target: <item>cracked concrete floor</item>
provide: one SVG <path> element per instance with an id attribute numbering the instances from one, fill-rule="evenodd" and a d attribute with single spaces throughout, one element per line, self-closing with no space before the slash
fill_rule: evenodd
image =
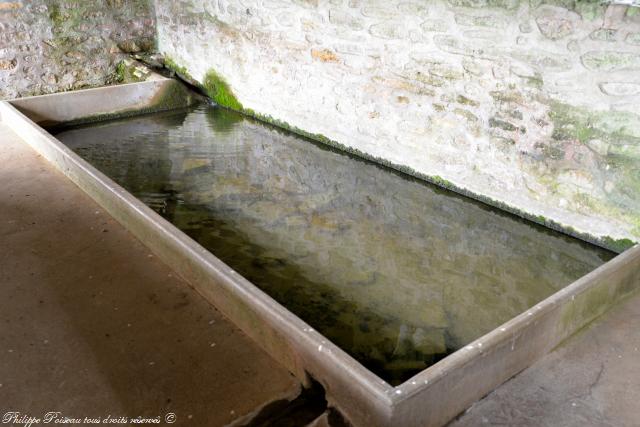
<path id="1" fill-rule="evenodd" d="M 464 414 L 451 423 L 449 427 L 466 427 L 483 425 L 494 426 L 575 427 L 597 426 L 620 427 L 636 427 L 640 425 L 640 294 L 636 294 L 618 304 L 600 318 L 579 332 L 558 348 L 475 404 Z"/>
<path id="2" fill-rule="evenodd" d="M 175 413 L 178 425 L 220 426 L 246 415 L 275 400 L 291 398 L 299 393 L 299 384 L 293 377 L 228 321 L 80 190 L 45 161 L 0 122 L 0 416 L 10 410 L 39 416 L 48 411 L 60 411 L 67 417 L 155 417 Z"/>

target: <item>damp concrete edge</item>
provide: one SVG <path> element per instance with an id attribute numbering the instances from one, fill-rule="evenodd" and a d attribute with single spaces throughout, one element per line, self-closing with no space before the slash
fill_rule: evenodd
<path id="1" fill-rule="evenodd" d="M 311 375 L 325 387 L 330 405 L 336 406 L 356 425 L 376 425 L 437 426 L 446 423 L 480 398 L 551 350 L 568 337 L 603 313 L 618 300 L 631 293 L 640 285 L 640 247 L 636 246 L 554 294 L 530 309 L 395 388 L 391 387 L 282 306 L 254 286 L 153 211 L 79 157 L 6 101 L 0 103 L 0 115 L 20 137 L 67 176 L 193 286 L 204 298 L 217 307 L 248 335 L 304 382 L 309 383 L 307 375 Z M 48 95 L 48 109 L 61 102 L 71 102 L 70 96 L 84 91 Z M 93 100 L 104 110 L 101 91 L 119 87 L 91 89 Z M 95 116 L 96 109 L 84 108 L 84 116 Z M 124 105 L 123 111 L 134 111 L 139 104 Z M 151 82 L 119 86 L 137 90 L 134 86 Z M 24 108 L 30 98 L 20 100 Z"/>

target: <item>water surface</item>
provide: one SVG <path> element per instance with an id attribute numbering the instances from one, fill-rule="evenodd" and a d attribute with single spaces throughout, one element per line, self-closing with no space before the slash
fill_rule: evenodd
<path id="1" fill-rule="evenodd" d="M 610 259 L 614 254 L 463 197 L 325 147 L 228 111 L 201 105 L 192 109 L 67 128 L 56 135 L 61 141 L 366 366 L 392 385 L 399 383 L 508 320 Z"/>

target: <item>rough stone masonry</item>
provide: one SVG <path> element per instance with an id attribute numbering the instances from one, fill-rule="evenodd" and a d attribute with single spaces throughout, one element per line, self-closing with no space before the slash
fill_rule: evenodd
<path id="1" fill-rule="evenodd" d="M 184 0 L 155 2 L 159 49 L 178 72 L 199 82 L 222 104 L 333 143 L 534 219 L 621 251 L 640 237 L 640 8 L 605 4 L 590 0 L 449 0 L 410 1 L 396 0 Z"/>
<path id="2" fill-rule="evenodd" d="M 5 99 L 99 86 L 115 82 L 118 78 L 116 71 L 118 63 L 129 54 L 152 50 L 155 46 L 155 25 L 152 0 L 112 0 L 98 1 L 66 0 L 0 1 L 0 99 Z"/>

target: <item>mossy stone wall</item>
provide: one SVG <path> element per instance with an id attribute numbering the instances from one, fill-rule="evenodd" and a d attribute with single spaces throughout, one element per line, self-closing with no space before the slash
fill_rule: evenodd
<path id="1" fill-rule="evenodd" d="M 155 19 L 152 0 L 116 0 L 94 1 L 70 0 L 0 1 L 0 99 L 5 99 L 99 86 L 118 81 L 117 64 L 129 54 L 153 50 L 155 46 Z"/>

